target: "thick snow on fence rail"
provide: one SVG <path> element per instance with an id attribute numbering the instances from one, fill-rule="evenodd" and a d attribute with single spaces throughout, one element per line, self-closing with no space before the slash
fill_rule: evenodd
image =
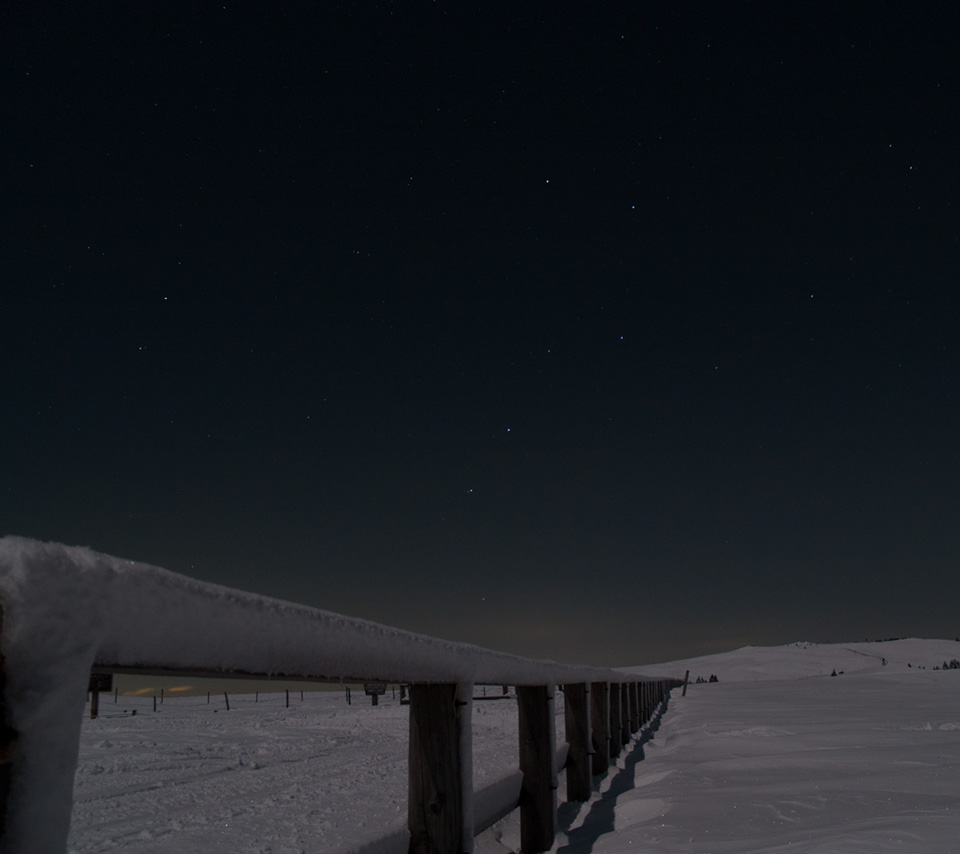
<path id="1" fill-rule="evenodd" d="M 454 643 L 370 622 L 203 582 L 156 567 L 104 555 L 88 549 L 39 542 L 16 537 L 0 539 L 0 590 L 6 619 L 4 654 L 10 656 L 10 668 L 22 653 L 29 668 L 76 658 L 104 665 L 247 673 L 356 681 L 457 682 L 518 685 L 597 681 L 636 681 L 636 675 L 600 668 L 578 667 L 528 659 L 467 644 Z M 46 649 L 47 661 L 37 660 Z"/>
<path id="2" fill-rule="evenodd" d="M 17 733 L 3 839 L 14 851 L 61 851 L 68 829 L 73 776 L 89 674 L 93 666 L 295 678 L 424 683 L 507 684 L 521 686 L 598 682 L 645 681 L 635 674 L 534 660 L 406 632 L 395 628 L 198 581 L 163 569 L 98 553 L 92 550 L 8 536 L 0 540 L 0 597 L 2 632 L 4 723 Z"/>

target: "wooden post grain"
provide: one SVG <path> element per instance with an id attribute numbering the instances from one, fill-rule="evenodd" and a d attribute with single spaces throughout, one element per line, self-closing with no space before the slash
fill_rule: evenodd
<path id="1" fill-rule="evenodd" d="M 464 820 L 460 746 L 460 729 L 456 703 L 457 684 L 414 684 L 410 686 L 408 824 L 411 854 L 458 854 L 461 850 Z"/>
<path id="2" fill-rule="evenodd" d="M 621 690 L 621 683 L 611 682 L 609 686 L 609 730 L 608 737 L 609 755 L 611 759 L 615 759 L 621 751 L 621 702 L 620 698 Z"/>
<path id="3" fill-rule="evenodd" d="M 553 686 L 517 686 L 520 739 L 520 769 L 523 775 L 520 796 L 521 828 L 521 850 L 525 853 L 547 851 L 553 845 L 557 815 L 556 790 L 554 769 L 555 745 L 554 746 Z"/>
<path id="4" fill-rule="evenodd" d="M 609 767 L 609 724 L 608 701 L 608 682 L 593 682 L 590 690 L 591 708 L 591 738 L 593 750 L 592 761 L 592 771 L 594 775 L 603 774 Z"/>
<path id="5" fill-rule="evenodd" d="M 592 791 L 590 728 L 589 709 L 589 686 L 584 683 L 571 683 L 563 686 L 565 709 L 565 737 L 569 747 L 566 768 L 566 797 L 568 802 L 584 802 L 590 798 Z"/>

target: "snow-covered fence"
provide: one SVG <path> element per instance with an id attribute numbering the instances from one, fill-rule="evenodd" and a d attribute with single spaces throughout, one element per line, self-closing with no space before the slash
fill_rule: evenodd
<path id="1" fill-rule="evenodd" d="M 516 806 L 520 807 L 523 851 L 549 849 L 555 834 L 557 774 L 553 709 L 555 685 L 565 686 L 567 790 L 571 801 L 589 798 L 593 774 L 601 773 L 679 680 L 652 680 L 609 669 L 560 665 L 410 633 L 398 629 L 198 581 L 159 568 L 78 548 L 13 537 L 0 538 L 0 849 L 7 854 L 62 854 L 66 847 L 82 716 L 91 671 L 349 682 L 410 683 L 409 851 L 419 852 L 470 852 L 474 834 Z M 471 708 L 474 685 L 514 685 L 518 693 L 520 731 L 519 790 L 508 781 L 474 794 L 472 790 Z"/>

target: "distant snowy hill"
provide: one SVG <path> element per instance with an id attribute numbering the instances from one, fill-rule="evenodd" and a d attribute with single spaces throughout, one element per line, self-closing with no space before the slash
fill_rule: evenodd
<path id="1" fill-rule="evenodd" d="M 715 675 L 723 682 L 799 679 L 831 675 L 834 670 L 848 674 L 864 674 L 882 671 L 893 672 L 922 668 L 930 670 L 954 659 L 960 659 L 960 642 L 953 640 L 919 639 L 905 639 L 893 641 L 823 644 L 804 642 L 772 647 L 748 646 L 733 651 L 666 663 L 626 667 L 621 670 L 649 675 L 681 675 L 689 669 L 691 681 Z"/>

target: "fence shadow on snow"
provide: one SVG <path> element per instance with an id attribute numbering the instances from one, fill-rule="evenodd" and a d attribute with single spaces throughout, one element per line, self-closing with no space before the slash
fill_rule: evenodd
<path id="1" fill-rule="evenodd" d="M 669 704 L 669 693 L 656 709 L 650 721 L 623 756 L 622 765 L 609 778 L 609 786 L 599 793 L 588 807 L 569 801 L 558 808 L 558 824 L 567 839 L 567 843 L 557 849 L 558 854 L 589 854 L 599 837 L 615 830 L 615 811 L 618 798 L 634 788 L 636 766 L 645 758 L 644 745 L 652 741 Z M 584 809 L 586 813 L 577 826 L 573 827 Z"/>

